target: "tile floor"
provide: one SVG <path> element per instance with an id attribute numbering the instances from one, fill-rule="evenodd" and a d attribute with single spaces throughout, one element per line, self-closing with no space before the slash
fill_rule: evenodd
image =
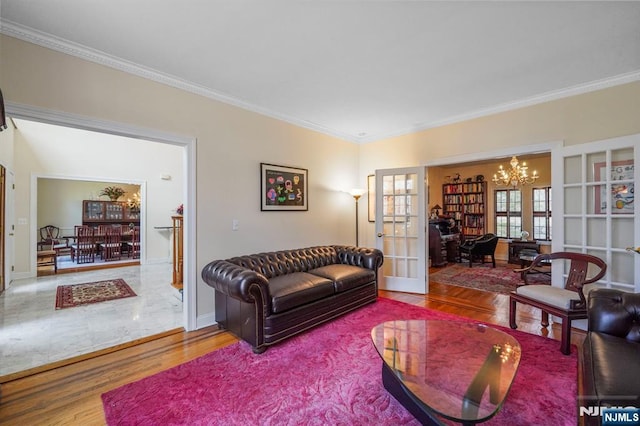
<path id="1" fill-rule="evenodd" d="M 102 349 L 179 327 L 183 324 L 182 303 L 178 291 L 170 285 L 172 273 L 171 263 L 135 266 L 53 275 L 13 281 L 0 297 L 0 376 L 44 365 L 56 361 Z M 56 286 L 90 282 L 115 278 L 123 278 L 138 296 L 59 310 L 55 309 Z"/>

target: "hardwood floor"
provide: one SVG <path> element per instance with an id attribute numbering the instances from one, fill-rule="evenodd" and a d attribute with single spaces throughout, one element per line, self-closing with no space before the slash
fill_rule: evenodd
<path id="1" fill-rule="evenodd" d="M 103 425 L 105 421 L 100 394 L 188 361 L 238 341 L 235 337 L 214 327 L 204 329 L 187 333 L 180 332 L 108 353 L 103 353 L 78 362 L 0 384 L 0 425 Z M 380 296 L 411 304 L 471 318 L 481 321 L 508 327 L 508 296 L 459 287 L 449 286 L 431 282 L 429 295 L 423 295 L 381 291 Z M 548 330 L 540 328 L 540 311 L 518 304 L 518 325 L 520 330 L 538 335 L 546 336 L 559 340 L 560 328 L 550 326 Z M 580 346 L 584 338 L 584 333 L 576 330 L 572 335 L 572 343 Z"/>

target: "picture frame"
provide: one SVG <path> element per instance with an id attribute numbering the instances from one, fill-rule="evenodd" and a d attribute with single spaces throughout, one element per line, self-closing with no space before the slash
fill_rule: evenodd
<path id="1" fill-rule="evenodd" d="M 367 186 L 368 208 L 368 222 L 375 222 L 375 206 L 376 202 L 375 191 L 375 175 L 367 175 Z"/>
<path id="2" fill-rule="evenodd" d="M 284 166 L 266 163 L 260 163 L 260 171 L 261 181 L 260 185 L 261 199 L 261 211 L 308 211 L 308 170 L 303 168 Z"/>
<path id="3" fill-rule="evenodd" d="M 611 164 L 611 174 L 609 178 L 611 182 L 611 194 L 607 198 L 606 189 L 606 185 L 599 185 L 595 192 L 595 214 L 605 214 L 607 209 L 607 202 L 611 200 L 611 210 L 612 214 L 634 214 L 634 185 L 633 181 L 634 175 L 634 165 L 633 160 L 624 160 L 622 161 L 613 161 Z M 605 172 L 606 162 L 599 162 L 594 164 L 594 180 L 599 182 L 606 178 Z M 615 181 L 623 181 L 619 184 Z"/>

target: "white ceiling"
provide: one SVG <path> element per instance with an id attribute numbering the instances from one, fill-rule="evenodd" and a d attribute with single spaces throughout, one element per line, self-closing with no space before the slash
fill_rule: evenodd
<path id="1" fill-rule="evenodd" d="M 352 141 L 367 142 L 640 79 L 640 2 L 544 1 L 525 2 L 473 1 L 384 1 L 158 0 L 0 0 L 1 32 L 277 118 Z"/>

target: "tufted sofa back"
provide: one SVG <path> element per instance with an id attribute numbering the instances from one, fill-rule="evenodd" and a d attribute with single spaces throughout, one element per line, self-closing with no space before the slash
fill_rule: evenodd
<path id="1" fill-rule="evenodd" d="M 636 342 L 640 342 L 640 293 L 630 293 L 612 289 L 599 289 L 589 292 L 588 317 L 588 325 L 589 331 L 593 331 L 600 332 L 620 337 Z"/>
<path id="2" fill-rule="evenodd" d="M 335 246 L 318 246 L 313 247 L 298 249 L 263 253 L 241 256 L 228 259 L 228 262 L 250 269 L 263 275 L 268 279 L 282 275 L 298 272 L 305 272 L 320 267 L 338 263 L 341 263 L 338 251 Z"/>

